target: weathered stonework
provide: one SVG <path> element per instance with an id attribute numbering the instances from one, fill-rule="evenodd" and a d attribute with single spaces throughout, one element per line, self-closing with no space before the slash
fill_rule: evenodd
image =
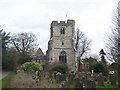
<path id="1" fill-rule="evenodd" d="M 46 56 L 47 54 L 47 59 L 48 59 L 50 63 L 57 62 L 61 61 L 60 60 L 60 55 L 61 55 L 60 53 L 64 51 L 65 53 L 65 58 L 62 58 L 66 60 L 66 64 L 67 64 L 70 70 L 71 71 L 75 71 L 75 53 L 74 46 L 74 42 L 73 38 L 75 34 L 75 21 L 73 20 L 69 20 L 71 19 L 67 20 L 67 24 L 65 21 L 60 21 L 60 23 L 57 22 L 59 21 L 54 21 L 51 23 L 50 34 L 51 34 L 50 39 L 48 43 L 48 48 L 47 52 Z M 63 28 L 65 32 L 62 32 L 61 34 L 61 28 Z"/>

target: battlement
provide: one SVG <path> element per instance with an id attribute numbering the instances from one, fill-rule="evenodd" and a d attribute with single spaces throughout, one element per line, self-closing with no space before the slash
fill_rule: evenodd
<path id="1" fill-rule="evenodd" d="M 69 26 L 73 25 L 71 26 L 75 25 L 75 20 L 69 19 L 68 18 L 67 22 L 63 21 L 57 22 L 59 21 L 52 21 L 51 25 L 54 26 L 62 26 L 60 25 Z"/>

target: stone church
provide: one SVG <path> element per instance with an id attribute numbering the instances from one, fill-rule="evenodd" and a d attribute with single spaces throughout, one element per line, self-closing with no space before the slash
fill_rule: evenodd
<path id="1" fill-rule="evenodd" d="M 59 21 L 52 21 L 50 28 L 50 40 L 48 42 L 48 50 L 46 51 L 46 55 L 49 62 L 49 63 L 58 62 L 65 64 L 67 64 L 70 71 L 75 71 L 75 65 L 76 67 L 75 59 L 76 59 L 74 46 L 74 42 L 75 28 L 75 21 L 70 19 L 68 19 L 67 22 L 63 21 L 57 22 Z"/>
<path id="2" fill-rule="evenodd" d="M 68 19 L 67 22 L 63 21 L 57 22 L 59 21 L 52 21 L 51 25 L 50 26 L 50 40 L 48 42 L 48 48 L 46 52 L 46 55 L 44 55 L 44 54 L 40 48 L 39 48 L 35 54 L 34 60 L 35 60 L 40 63 L 42 64 L 44 70 L 45 69 L 46 71 L 48 64 L 56 64 L 53 62 L 57 62 L 63 64 L 67 64 L 68 67 L 70 71 L 86 71 L 86 69 L 84 68 L 88 67 L 88 64 L 89 63 L 77 62 L 80 61 L 78 58 L 75 48 L 75 43 L 74 39 L 75 35 L 75 21 L 70 19 Z M 87 68 L 87 69 L 88 70 L 89 68 Z"/>

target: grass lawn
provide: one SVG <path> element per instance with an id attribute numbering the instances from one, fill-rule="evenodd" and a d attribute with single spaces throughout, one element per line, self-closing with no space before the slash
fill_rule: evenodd
<path id="1" fill-rule="evenodd" d="M 74 85 L 70 85 L 69 88 L 69 90 L 75 90 L 75 86 Z"/>
<path id="2" fill-rule="evenodd" d="M 97 81 L 96 83 L 96 90 L 102 90 L 100 89 L 105 90 L 118 90 L 118 85 L 114 86 L 110 85 L 112 84 L 107 84 L 107 82 L 104 82 L 104 86 L 98 86 Z"/>
<path id="3" fill-rule="evenodd" d="M 15 72 L 10 72 L 6 77 L 1 80 L 0 81 L 0 89 L 1 87 L 4 88 L 10 88 L 11 84 L 11 81 L 13 77 L 15 74 Z"/>
<path id="4" fill-rule="evenodd" d="M 96 90 L 114 90 L 120 90 L 120 89 L 118 89 L 118 88 L 117 84 L 116 86 L 111 86 L 111 84 L 107 84 L 107 82 L 104 82 L 104 86 L 98 86 L 97 81 L 96 84 Z M 68 90 L 74 90 L 74 85 L 70 85 L 69 87 L 70 89 Z"/>
<path id="5" fill-rule="evenodd" d="M 6 77 L 1 80 L 0 81 L 0 89 L 2 85 L 2 88 L 10 88 L 11 86 L 11 82 L 12 78 L 17 74 L 14 72 L 10 72 Z M 98 86 L 97 81 L 96 84 L 96 90 L 118 90 L 118 87 L 116 86 L 112 86 L 109 84 L 106 83 L 108 82 L 104 82 L 104 86 Z M 70 89 L 68 90 L 74 90 L 74 85 L 70 85 L 69 87 Z M 55 86 L 60 86 L 56 83 L 54 83 Z M 46 81 L 43 79 L 41 79 L 45 81 L 44 82 Z M 21 77 L 22 77 L 22 76 L 21 75 Z M 16 79 L 15 78 L 15 80 L 16 80 Z M 17 78 L 17 80 L 18 80 L 18 79 Z M 48 83 L 47 84 L 48 86 Z"/>
<path id="6" fill-rule="evenodd" d="M 2 89 L 2 80 L 0 80 L 0 89 Z"/>

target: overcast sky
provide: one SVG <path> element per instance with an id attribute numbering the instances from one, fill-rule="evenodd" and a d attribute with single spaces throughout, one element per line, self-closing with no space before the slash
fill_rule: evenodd
<path id="1" fill-rule="evenodd" d="M 104 42 L 106 38 L 106 33 L 109 33 L 111 28 L 110 29 L 111 25 L 113 14 L 117 6 L 117 2 L 120 0 L 0 0 L 0 24 L 4 30 L 4 31 L 9 32 L 11 32 L 11 34 L 15 33 L 28 32 L 33 32 L 36 36 L 37 37 L 39 46 L 43 51 L 45 53 L 47 49 L 48 42 L 50 35 L 50 25 L 53 20 L 64 21 L 65 21 L 68 19 L 74 19 L 76 23 L 76 28 L 80 28 L 80 30 L 84 32 L 92 41 L 91 48 L 91 54 L 95 54 L 93 53 L 99 54 L 100 49 L 105 48 L 105 42 Z M 67 19 L 66 17 L 67 14 Z"/>

